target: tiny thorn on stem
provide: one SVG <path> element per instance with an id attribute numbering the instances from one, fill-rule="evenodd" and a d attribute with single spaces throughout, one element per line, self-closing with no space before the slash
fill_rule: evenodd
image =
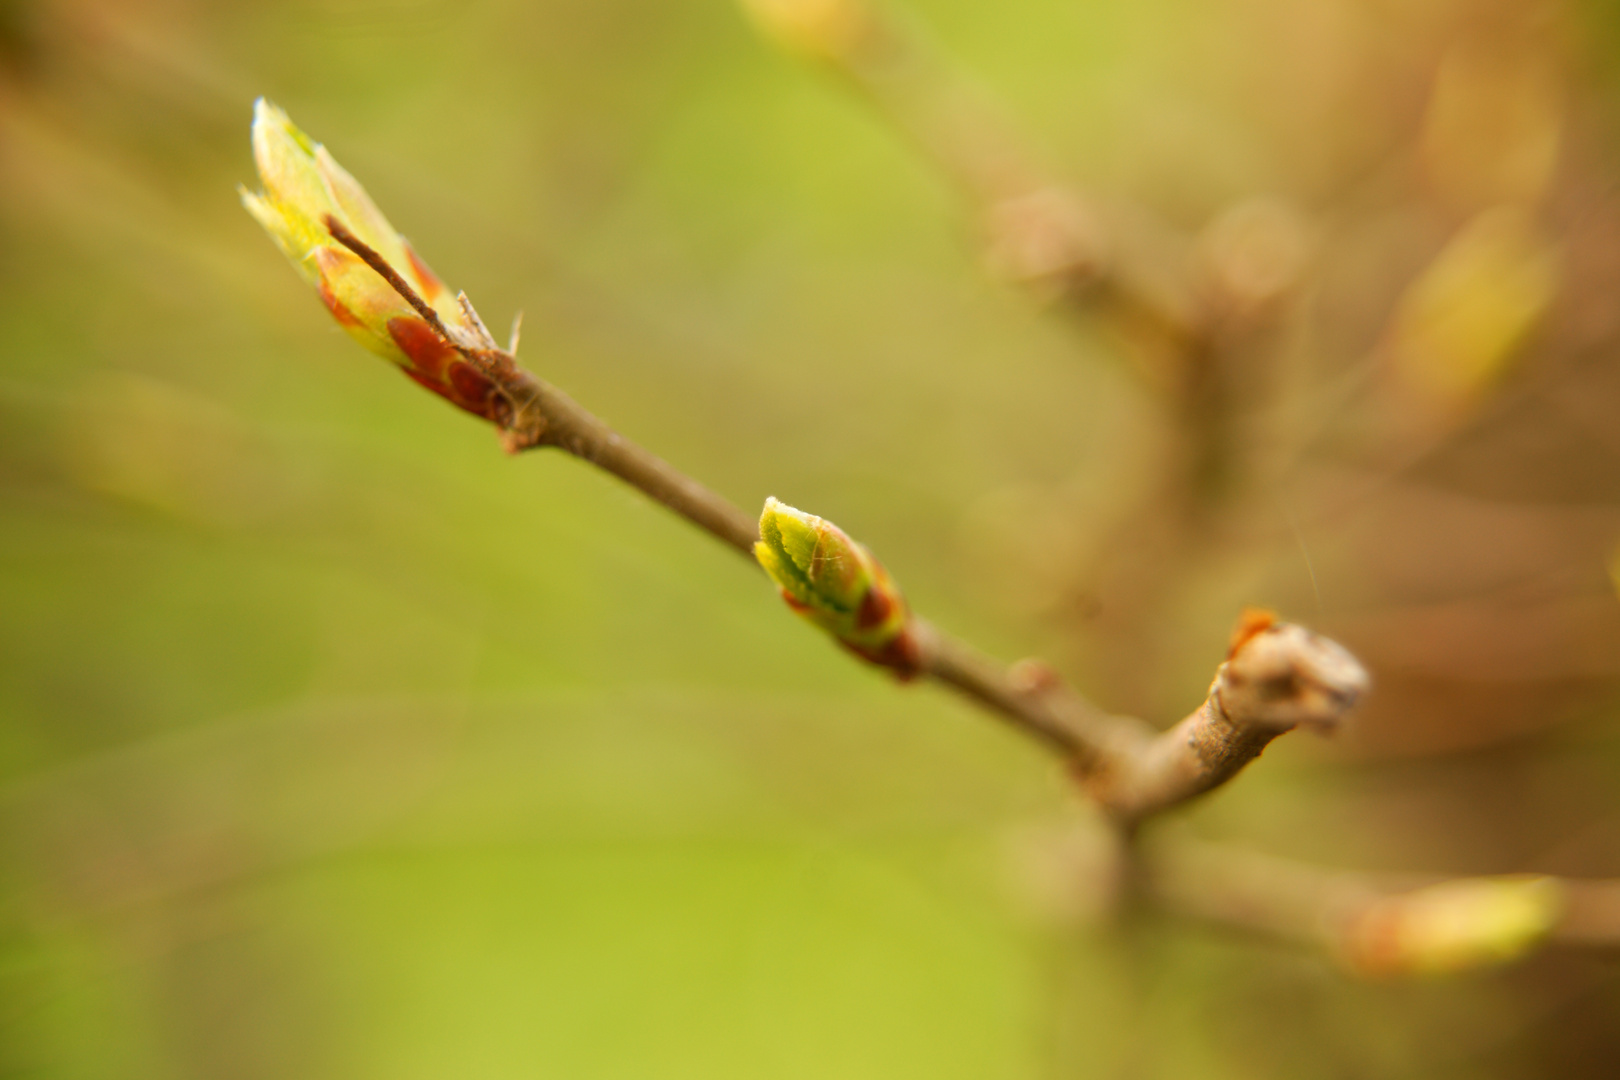
<path id="1" fill-rule="evenodd" d="M 499 347 L 464 291 L 457 293 L 456 299 L 466 321 L 473 329 L 477 336 L 481 347 L 488 350 L 498 351 Z"/>

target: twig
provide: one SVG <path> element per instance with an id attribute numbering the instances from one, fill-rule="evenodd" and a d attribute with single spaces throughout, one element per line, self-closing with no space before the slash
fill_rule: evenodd
<path id="1" fill-rule="evenodd" d="M 1334 871 L 1257 854 L 1249 851 L 1177 837 L 1159 839 L 1148 845 L 1144 857 L 1145 894 L 1154 905 L 1178 916 L 1298 946 L 1337 952 L 1338 929 L 1355 913 L 1393 890 L 1388 883 L 1379 883 L 1365 875 Z"/>
<path id="2" fill-rule="evenodd" d="M 372 267 L 455 349 L 495 383 L 498 391 L 513 407 L 502 429 L 503 442 L 510 452 L 545 445 L 556 446 L 616 476 L 695 523 L 748 556 L 758 535 L 753 517 L 616 432 L 561 391 L 521 368 L 511 354 L 491 344 L 471 345 L 450 329 L 381 254 L 365 243 L 330 215 L 325 222 L 332 237 Z"/>
<path id="3" fill-rule="evenodd" d="M 1086 778 L 1090 794 L 1120 822 L 1128 826 L 1224 783 L 1262 752 L 1269 741 L 1301 724 L 1323 730 L 1332 729 L 1367 689 L 1367 674 L 1344 648 L 1295 624 L 1277 622 L 1268 612 L 1247 612 L 1234 633 L 1227 660 L 1218 669 L 1205 702 L 1177 726 L 1137 747 L 1134 753 L 1116 755 L 1098 773 Z"/>
<path id="4" fill-rule="evenodd" d="M 1043 664 L 1040 668 L 1050 676 L 1036 681 L 1020 676 L 1019 666 L 1008 667 L 919 619 L 917 629 L 924 673 L 1020 727 L 1087 773 L 1100 768 L 1138 736 L 1133 722 L 1106 714 L 1063 683 Z"/>
<path id="5" fill-rule="evenodd" d="M 1343 649 L 1298 627 L 1266 620 L 1243 625 L 1203 707 L 1180 726 L 1154 740 L 1138 722 L 1107 715 L 1065 686 L 1050 669 L 1031 679 L 1031 668 L 1009 669 L 919 618 L 915 624 L 921 671 L 971 699 L 1069 760 L 1094 796 L 1122 823 L 1132 824 L 1225 782 L 1256 756 L 1268 740 L 1302 722 L 1329 726 L 1353 704 L 1366 679 Z M 331 236 L 372 266 L 455 348 L 489 378 L 511 407 L 501 427 L 508 451 L 551 445 L 608 471 L 751 558 L 758 533 L 754 517 L 618 433 L 563 392 L 522 369 L 511 354 L 488 343 L 487 331 L 475 346 L 445 324 L 379 253 L 329 218 Z"/>
<path id="6" fill-rule="evenodd" d="M 1567 906 L 1563 917 L 1553 932 L 1553 939 L 1562 944 L 1573 946 L 1588 946 L 1620 951 L 1620 880 L 1566 880 Z"/>

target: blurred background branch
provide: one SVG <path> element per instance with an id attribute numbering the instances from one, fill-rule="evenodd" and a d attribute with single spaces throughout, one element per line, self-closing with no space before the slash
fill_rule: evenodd
<path id="1" fill-rule="evenodd" d="M 1620 882 L 1561 879 L 1537 875 L 1444 879 L 1364 874 L 1325 869 L 1181 838 L 1159 844 L 1150 855 L 1147 891 L 1153 902 L 1171 914 L 1322 951 L 1351 971 L 1370 977 L 1447 974 L 1512 962 L 1545 945 L 1572 945 L 1611 952 L 1620 945 Z"/>

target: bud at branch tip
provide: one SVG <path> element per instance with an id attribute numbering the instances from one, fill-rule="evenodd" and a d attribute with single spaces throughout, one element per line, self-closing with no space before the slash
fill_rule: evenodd
<path id="1" fill-rule="evenodd" d="M 396 364 L 409 378 L 463 409 L 504 427 L 511 418 L 511 406 L 473 358 L 496 347 L 471 307 L 452 294 L 384 216 L 361 185 L 323 147 L 295 126 L 284 111 L 262 98 L 256 101 L 251 141 L 262 191 L 241 190 L 242 203 L 312 287 L 339 324 L 362 345 Z"/>

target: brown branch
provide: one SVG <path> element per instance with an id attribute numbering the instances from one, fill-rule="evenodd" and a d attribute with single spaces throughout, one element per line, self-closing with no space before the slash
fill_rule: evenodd
<path id="1" fill-rule="evenodd" d="M 1270 739 L 1302 722 L 1330 727 L 1353 703 L 1366 683 L 1358 665 L 1341 648 L 1298 627 L 1269 620 L 1262 625 L 1243 624 L 1204 706 L 1171 732 L 1151 739 L 1139 722 L 1106 715 L 1063 684 L 1048 667 L 1007 668 L 923 620 L 913 619 L 921 671 L 984 707 L 1070 761 L 1091 793 L 1123 824 L 1130 825 L 1224 783 L 1255 757 Z M 477 346 L 449 327 L 380 254 L 330 216 L 326 223 L 331 235 L 380 274 L 452 346 L 489 378 L 509 405 L 500 429 L 509 452 L 551 445 L 615 475 L 750 558 L 758 535 L 756 519 L 746 512 L 617 432 L 561 391 L 519 367 L 513 355 L 495 346 L 463 296 L 463 308 L 479 331 Z"/>
<path id="2" fill-rule="evenodd" d="M 1083 771 L 1096 770 L 1130 744 L 1137 735 L 1135 722 L 1106 714 L 1066 685 L 1045 665 L 1027 661 L 1009 668 L 918 618 L 915 628 L 922 655 L 922 669 L 926 674 L 1018 726 Z M 1031 670 L 1039 670 L 1039 677 L 1030 677 Z"/>
<path id="3" fill-rule="evenodd" d="M 1553 941 L 1571 946 L 1585 946 L 1620 951 L 1620 880 L 1566 880 L 1564 882 L 1567 901 L 1564 915 L 1553 932 Z"/>
<path id="4" fill-rule="evenodd" d="M 517 367 L 508 354 L 500 354 L 512 368 L 508 384 L 517 399 L 529 403 L 530 425 L 536 430 L 532 440 L 520 431 L 514 447 L 553 446 L 612 474 L 707 531 L 752 560 L 753 544 L 758 540 L 757 518 L 679 471 L 649 451 L 622 436 L 560 390 Z"/>

